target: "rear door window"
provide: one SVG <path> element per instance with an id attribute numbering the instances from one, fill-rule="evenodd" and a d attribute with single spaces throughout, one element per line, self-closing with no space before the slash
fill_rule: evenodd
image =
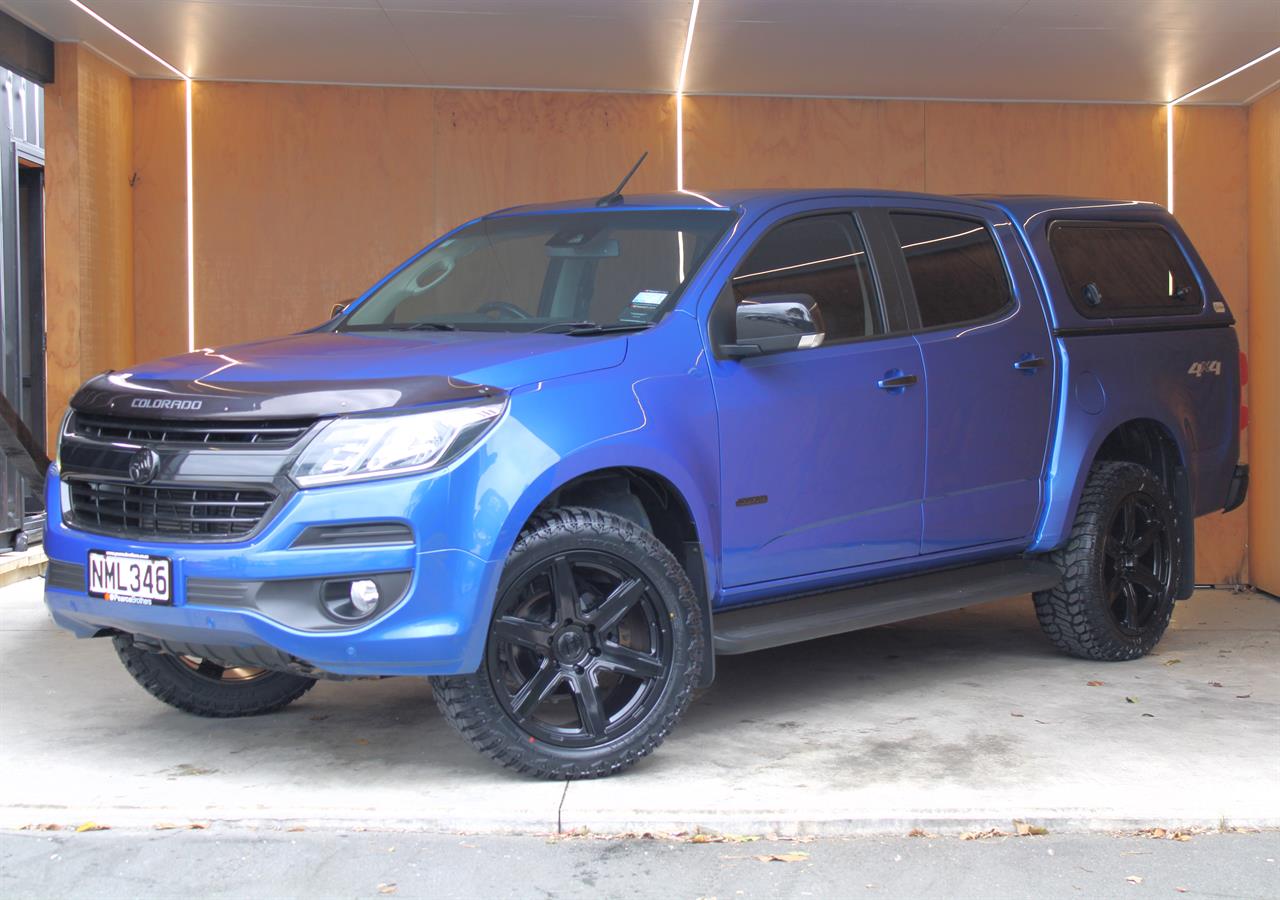
<path id="1" fill-rule="evenodd" d="M 1196 314 L 1203 308 L 1203 297 L 1198 283 L 1184 253 L 1167 230 L 1156 223 L 1096 223 L 1059 221 L 1050 226 L 1049 243 L 1073 305 L 1084 317 L 1095 318 Z"/>
<path id="2" fill-rule="evenodd" d="M 1012 306 L 1013 296 L 1005 266 L 991 234 L 981 221 L 948 215 L 893 212 L 890 218 L 904 256 L 919 313 L 921 327 L 927 329 L 982 320 Z"/>

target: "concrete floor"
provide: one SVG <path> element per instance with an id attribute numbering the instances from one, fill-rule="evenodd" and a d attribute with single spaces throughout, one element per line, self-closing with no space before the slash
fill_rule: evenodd
<path id="1" fill-rule="evenodd" d="M 648 839 L 547 838 L 527 836 L 325 831 L 266 831 L 216 828 L 200 831 L 108 831 L 78 834 L 0 831 L 0 895 L 9 900 L 174 897 L 328 900 L 332 898 L 534 898 L 597 900 L 601 898 L 856 898 L 1048 900 L 1055 898 L 1274 898 L 1280 895 L 1280 832 L 1207 834 L 1181 841 L 1138 835 L 1083 834 L 963 840 L 953 837 L 871 837 L 713 843 Z"/>
<path id="2" fill-rule="evenodd" d="M 42 581 L 35 579 L 0 589 L 0 827 L 94 821 L 118 827 L 195 822 L 470 831 L 692 831 L 795 834 L 904 833 L 915 825 L 941 833 L 1009 826 L 1015 817 L 1045 824 L 1053 831 L 1151 826 L 1280 826 L 1280 603 L 1263 596 L 1207 592 L 1180 606 L 1156 656 L 1125 664 L 1094 664 L 1059 655 L 1042 636 L 1025 598 L 719 662 L 719 677 L 660 750 L 621 778 L 568 784 L 531 781 L 497 768 L 465 745 L 441 719 L 422 680 L 322 683 L 300 702 L 274 717 L 221 721 L 192 718 L 154 701 L 129 679 L 107 641 L 78 641 L 51 626 L 41 603 Z"/>

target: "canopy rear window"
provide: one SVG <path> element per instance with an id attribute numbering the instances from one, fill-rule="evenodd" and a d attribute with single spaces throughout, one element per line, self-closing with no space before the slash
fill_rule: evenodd
<path id="1" fill-rule="evenodd" d="M 1084 317 L 1099 318 L 1196 314 L 1204 307 L 1200 286 L 1183 251 L 1165 228 L 1156 223 L 1090 222 L 1058 221 L 1049 228 L 1049 243 L 1073 305 Z"/>

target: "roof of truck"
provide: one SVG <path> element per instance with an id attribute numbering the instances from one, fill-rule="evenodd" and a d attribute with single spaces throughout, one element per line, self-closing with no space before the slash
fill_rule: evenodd
<path id="1" fill-rule="evenodd" d="M 1157 204 L 1131 200 L 1114 200 L 1047 195 L 945 195 L 850 187 L 846 188 L 773 189 L 743 189 L 700 191 L 689 190 L 647 194 L 626 194 L 613 209 L 714 209 L 721 208 L 756 211 L 783 203 L 837 196 L 860 196 L 869 198 L 925 201 L 964 200 L 990 204 L 1005 209 L 1012 218 L 1024 221 L 1035 215 L 1052 210 L 1091 208 L 1104 209 L 1145 207 L 1155 210 L 1164 209 Z M 498 213 L 559 212 L 596 209 L 597 198 L 581 198 L 559 202 L 513 207 Z"/>

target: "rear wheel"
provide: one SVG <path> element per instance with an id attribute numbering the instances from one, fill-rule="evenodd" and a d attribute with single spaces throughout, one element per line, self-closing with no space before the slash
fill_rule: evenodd
<path id="1" fill-rule="evenodd" d="M 505 766 L 545 778 L 587 778 L 623 771 L 658 746 L 687 706 L 702 663 L 701 620 L 688 577 L 670 552 L 650 532 L 619 516 L 593 509 L 564 508 L 536 516 L 518 540 L 504 571 L 481 670 L 473 675 L 432 678 L 436 701 L 449 722 L 478 749 Z"/>
<path id="2" fill-rule="evenodd" d="M 227 667 L 209 659 L 152 652 L 140 648 L 127 636 L 118 636 L 113 640 L 116 651 L 127 670 L 140 685 L 158 699 L 185 712 L 204 717 L 238 717 L 265 714 L 282 708 L 300 697 L 314 686 L 315 680 L 307 677 L 252 667 Z"/>
<path id="3" fill-rule="evenodd" d="M 1136 463 L 1102 462 L 1095 465 L 1086 484 L 1068 544 L 1049 556 L 1063 571 L 1063 580 L 1053 589 L 1034 594 L 1037 615 L 1044 630 L 1057 646 L 1073 655 L 1093 660 L 1128 660 L 1147 654 L 1160 639 L 1171 619 L 1181 546 L 1177 537 L 1175 508 L 1162 483 L 1152 471 Z"/>

